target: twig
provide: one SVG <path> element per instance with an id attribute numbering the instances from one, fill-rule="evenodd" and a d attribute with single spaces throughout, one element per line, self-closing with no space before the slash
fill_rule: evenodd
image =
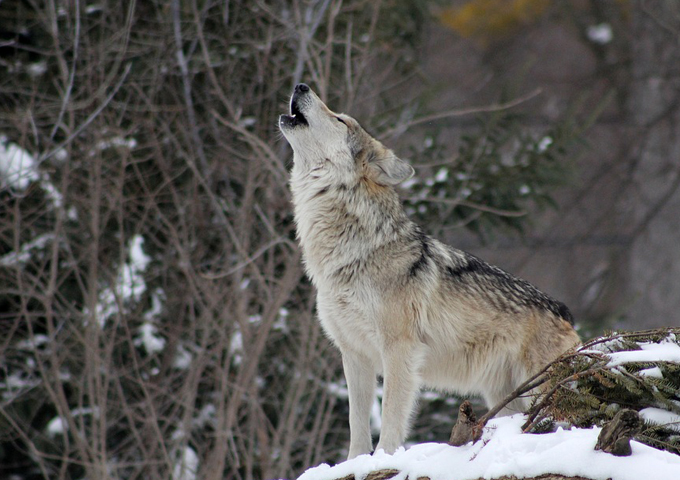
<path id="1" fill-rule="evenodd" d="M 269 145 L 268 145 L 257 136 L 250 132 L 245 128 L 224 118 L 213 110 L 210 112 L 217 121 L 242 135 L 247 142 L 257 152 L 261 154 L 264 159 L 268 160 L 266 163 L 269 167 L 277 180 L 284 184 L 287 177 L 287 172 L 282 166 L 280 161 Z"/>
<path id="2" fill-rule="evenodd" d="M 529 93 L 507 102 L 494 104 L 486 106 L 471 107 L 467 108 L 450 110 L 429 115 L 411 121 L 393 128 L 384 133 L 385 136 L 391 136 L 395 131 L 399 131 L 413 126 L 446 118 L 461 116 L 478 113 L 485 113 L 505 110 L 521 104 L 537 96 L 542 93 L 542 88 L 537 88 Z"/>
<path id="3" fill-rule="evenodd" d="M 532 390 L 544 383 L 547 379 L 547 371 L 554 365 L 574 356 L 578 355 L 578 353 L 568 353 L 562 355 L 548 364 L 518 387 L 484 415 L 480 418 L 479 422 L 480 426 L 483 426 L 506 406 L 521 395 Z"/>
<path id="4" fill-rule="evenodd" d="M 176 56 L 178 65 L 179 65 L 182 78 L 183 92 L 184 99 L 187 107 L 187 113 L 189 121 L 189 127 L 192 140 L 197 152 L 201 165 L 201 170 L 204 175 L 209 175 L 208 162 L 205 156 L 201 140 L 197 130 L 197 124 L 195 111 L 191 89 L 191 82 L 189 78 L 189 72 L 187 60 L 184 54 L 183 45 L 183 41 L 181 29 L 179 0 L 173 0 L 172 5 L 173 24 L 176 47 Z"/>
<path id="5" fill-rule="evenodd" d="M 284 237 L 280 237 L 269 242 L 256 251 L 245 260 L 225 272 L 219 273 L 199 273 L 202 277 L 210 280 L 214 280 L 230 276 L 253 262 L 262 255 L 275 246 L 282 243 L 287 244 L 290 242 Z"/>
<path id="6" fill-rule="evenodd" d="M 304 15 L 304 19 L 301 20 L 306 28 L 300 28 L 299 50 L 292 76 L 293 80 L 293 84 L 299 83 L 302 76 L 303 67 L 309 56 L 308 47 L 310 42 L 314 36 L 320 24 L 321 20 L 327 9 L 330 0 L 324 0 L 317 12 L 313 12 L 314 3 L 309 3 Z"/>
<path id="7" fill-rule="evenodd" d="M 544 375 L 552 363 L 526 381 L 509 394 L 500 402 L 479 419 L 480 426 L 483 426 L 492 418 L 511 402 L 523 394 L 543 384 L 547 379 L 545 375 Z"/>
<path id="8" fill-rule="evenodd" d="M 79 47 L 80 31 L 81 24 L 80 19 L 80 2 L 76 0 L 75 5 L 75 26 L 72 56 L 72 67 L 69 75 L 67 88 L 63 98 L 60 110 L 51 132 L 49 138 L 53 139 L 61 123 L 64 114 L 71 97 L 78 60 Z"/>
<path id="9" fill-rule="evenodd" d="M 121 78 L 112 91 L 97 109 L 91 114 L 88 117 L 78 128 L 62 142 L 60 143 L 54 148 L 47 153 L 39 157 L 38 163 L 42 163 L 50 158 L 67 145 L 95 120 L 108 105 L 114 97 L 124 82 L 132 67 L 132 63 L 127 63 Z"/>
<path id="10" fill-rule="evenodd" d="M 416 197 L 410 197 L 406 199 L 413 202 L 421 202 L 440 203 L 453 206 L 462 206 L 505 217 L 519 217 L 524 216 L 528 213 L 522 210 L 516 211 L 500 209 L 486 205 L 459 199 L 453 199 L 429 197 L 422 198 Z"/>
<path id="11" fill-rule="evenodd" d="M 559 388 L 563 387 L 566 383 L 571 382 L 592 374 L 601 369 L 606 367 L 598 364 L 596 368 L 591 368 L 575 374 L 563 379 L 553 386 L 550 391 L 544 394 L 541 402 L 537 405 L 533 407 L 532 412 L 528 415 L 526 420 L 522 427 L 523 432 L 525 433 L 531 430 L 538 422 L 537 417 L 550 400 L 552 396 Z"/>

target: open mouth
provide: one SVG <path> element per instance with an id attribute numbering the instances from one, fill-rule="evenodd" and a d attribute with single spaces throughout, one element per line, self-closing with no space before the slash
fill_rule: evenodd
<path id="1" fill-rule="evenodd" d="M 301 124 L 308 125 L 307 120 L 303 114 L 299 109 L 297 99 L 292 99 L 290 109 L 291 115 L 297 123 Z"/>
<path id="2" fill-rule="evenodd" d="M 288 115 L 285 114 L 280 116 L 280 124 L 287 127 L 308 126 L 309 124 L 306 118 L 300 109 L 298 103 L 298 96 L 296 93 L 291 100 L 290 105 L 290 114 Z"/>
<path id="3" fill-rule="evenodd" d="M 300 110 L 298 104 L 297 98 L 292 98 L 290 106 L 290 114 L 289 116 L 291 125 L 293 126 L 302 125 L 307 126 L 308 122 L 304 115 Z"/>

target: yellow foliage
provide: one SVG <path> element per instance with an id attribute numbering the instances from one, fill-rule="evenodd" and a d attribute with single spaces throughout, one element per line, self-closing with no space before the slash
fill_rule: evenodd
<path id="1" fill-rule="evenodd" d="M 532 22 L 541 16 L 550 4 L 550 0 L 471 0 L 460 7 L 450 7 L 442 11 L 439 15 L 440 21 L 446 26 L 452 29 L 462 36 L 468 38 L 472 38 L 486 44 L 490 40 L 501 37 L 510 33 L 518 27 Z"/>

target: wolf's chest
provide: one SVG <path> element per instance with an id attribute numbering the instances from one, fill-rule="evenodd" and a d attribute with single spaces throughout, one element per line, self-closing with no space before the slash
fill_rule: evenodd
<path id="1" fill-rule="evenodd" d="M 378 317 L 372 309 L 367 307 L 364 295 L 353 295 L 349 292 L 339 295 L 320 290 L 317 299 L 318 316 L 325 333 L 344 351 L 349 350 L 359 352 L 372 359 L 376 369 L 380 370 L 380 359 L 381 329 L 378 321 Z"/>

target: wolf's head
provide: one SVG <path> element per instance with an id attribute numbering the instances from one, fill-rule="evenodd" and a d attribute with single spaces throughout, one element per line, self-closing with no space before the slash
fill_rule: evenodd
<path id="1" fill-rule="evenodd" d="M 344 177 L 365 178 L 381 185 L 395 185 L 411 177 L 415 171 L 410 165 L 396 157 L 394 153 L 368 134 L 353 118 L 348 115 L 333 113 L 306 84 L 297 84 L 290 101 L 290 114 L 281 115 L 279 119 L 279 127 L 294 151 L 295 170 L 303 175 L 311 172 L 340 174 Z"/>

